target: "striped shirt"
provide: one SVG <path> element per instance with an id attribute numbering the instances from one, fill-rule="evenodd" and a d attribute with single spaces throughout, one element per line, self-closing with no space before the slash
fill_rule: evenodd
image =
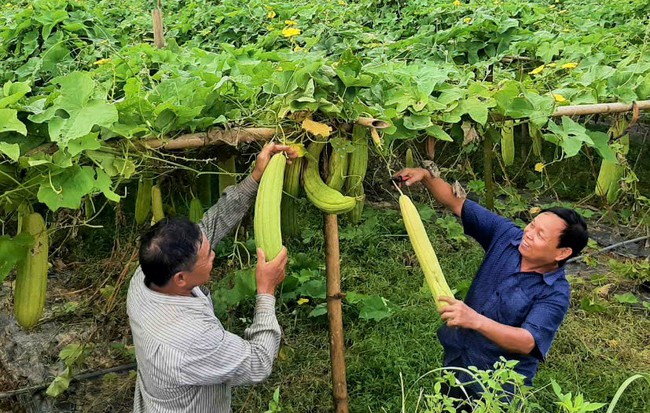
<path id="1" fill-rule="evenodd" d="M 245 331 L 243 338 L 226 331 L 215 315 L 210 296 L 198 287 L 194 288 L 192 297 L 170 295 L 156 292 L 145 286 L 143 271 L 138 267 L 130 283 L 127 300 L 127 310 L 132 331 L 138 368 L 134 402 L 134 412 L 158 412 L 165 413 L 190 412 L 194 413 L 209 412 L 219 413 L 231 412 L 231 386 L 250 384 L 261 382 L 269 376 L 279 348 L 281 330 L 275 315 L 275 298 L 270 294 L 258 294 L 253 322 Z M 257 183 L 249 176 L 238 185 L 226 189 L 217 203 L 207 211 L 199 225 L 213 247 L 236 226 L 253 202 L 257 189 Z"/>

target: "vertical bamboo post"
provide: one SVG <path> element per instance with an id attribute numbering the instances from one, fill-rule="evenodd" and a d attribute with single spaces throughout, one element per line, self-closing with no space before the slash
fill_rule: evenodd
<path id="1" fill-rule="evenodd" d="M 486 192 L 486 208 L 494 211 L 494 196 L 495 194 L 493 176 L 493 144 L 490 132 L 486 133 L 483 140 L 484 158 L 484 176 Z"/>
<path id="2" fill-rule="evenodd" d="M 153 23 L 154 45 L 159 49 L 165 47 L 165 43 L 163 31 L 162 6 L 162 0 L 158 0 L 157 8 L 152 11 Z"/>
<path id="3" fill-rule="evenodd" d="M 341 292 L 339 238 L 337 216 L 326 214 L 324 218 L 324 230 L 326 249 L 327 304 L 329 326 L 330 354 L 332 369 L 332 389 L 335 409 L 335 413 L 348 413 L 348 403 L 346 373 L 344 354 L 344 342 L 342 316 L 342 300 L 343 296 Z"/>
<path id="4" fill-rule="evenodd" d="M 486 192 L 486 208 L 494 211 L 494 198 L 495 194 L 493 176 L 493 144 L 492 135 L 488 130 L 484 134 L 483 146 L 484 152 L 484 177 Z M 490 65 L 487 69 L 487 73 L 486 80 L 489 82 L 494 82 L 494 66 Z"/>

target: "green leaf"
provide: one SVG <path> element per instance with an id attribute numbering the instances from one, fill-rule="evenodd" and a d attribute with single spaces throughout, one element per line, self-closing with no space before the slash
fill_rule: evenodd
<path id="1" fill-rule="evenodd" d="M 111 177 L 120 175 L 128 179 L 135 173 L 136 167 L 134 163 L 129 159 L 120 158 L 110 153 L 99 151 L 89 150 L 84 154 L 99 164 L 104 171 Z"/>
<path id="2" fill-rule="evenodd" d="M 549 121 L 548 128 L 555 136 L 544 135 L 545 139 L 560 145 L 568 158 L 578 154 L 584 142 L 590 146 L 594 146 L 594 143 L 583 126 L 578 124 L 565 115 L 562 119 L 562 126 L 557 125 L 554 121 Z"/>
<path id="3" fill-rule="evenodd" d="M 17 144 L 11 144 L 4 142 L 0 142 L 0 152 L 3 153 L 9 157 L 12 161 L 16 162 L 20 156 L 20 146 Z"/>
<path id="4" fill-rule="evenodd" d="M 472 119 L 482 125 L 483 125 L 487 122 L 488 114 L 488 108 L 493 107 L 497 104 L 495 102 L 493 99 L 485 100 L 481 100 L 477 97 L 473 96 L 464 101 L 464 107 L 467 112 Z"/>
<path id="5" fill-rule="evenodd" d="M 96 169 L 96 180 L 94 185 L 94 189 L 101 191 L 104 195 L 108 199 L 115 202 L 119 202 L 121 197 L 112 190 L 112 183 L 110 178 L 102 169 Z"/>
<path id="6" fill-rule="evenodd" d="M 28 116 L 30 120 L 36 123 L 43 123 L 48 122 L 48 128 L 51 139 L 61 147 L 66 147 L 69 141 L 89 134 L 95 125 L 109 127 L 118 120 L 118 114 L 115 106 L 106 102 L 104 94 L 95 92 L 95 83 L 89 73 L 75 72 L 56 79 L 52 82 L 60 86 L 59 95 L 54 101 L 53 105 L 43 112 Z"/>
<path id="7" fill-rule="evenodd" d="M 585 297 L 580 304 L 580 308 L 585 311 L 589 313 L 602 313 L 606 312 L 607 308 L 606 306 L 602 304 L 587 297 Z"/>
<path id="8" fill-rule="evenodd" d="M 31 88 L 27 82 L 19 82 L 13 83 L 8 81 L 3 88 L 3 96 L 5 97 L 0 98 L 0 109 L 16 103 L 24 96 L 31 91 Z"/>
<path id="9" fill-rule="evenodd" d="M 39 201 L 45 203 L 53 212 L 61 208 L 79 209 L 82 197 L 91 192 L 94 186 L 94 168 L 86 166 L 84 167 L 74 166 L 64 170 L 59 174 L 51 177 L 51 185 L 49 181 L 41 184 L 37 196 Z"/>
<path id="10" fill-rule="evenodd" d="M 84 346 L 77 344 L 69 344 L 62 349 L 59 354 L 59 358 L 69 367 L 76 363 L 79 359 L 83 357 Z"/>
<path id="11" fill-rule="evenodd" d="M 29 249 L 33 244 L 34 240 L 32 236 L 23 232 L 12 239 L 9 235 L 4 236 L 0 236 L 0 284 L 8 274 L 21 259 L 26 256 Z"/>
<path id="12" fill-rule="evenodd" d="M 363 300 L 360 306 L 360 311 L 359 318 L 369 320 L 379 321 L 393 315 L 399 308 L 384 298 L 376 295 L 374 296 L 370 296 Z"/>
<path id="13" fill-rule="evenodd" d="M 410 116 L 405 116 L 403 119 L 403 126 L 410 130 L 419 130 L 424 129 L 431 126 L 431 120 L 430 116 L 426 115 L 412 115 Z"/>
<path id="14" fill-rule="evenodd" d="M 618 294 L 614 297 L 617 302 L 623 304 L 638 304 L 639 300 L 635 295 L 630 292 L 623 294 Z"/>
<path id="15" fill-rule="evenodd" d="M 56 377 L 46 390 L 46 394 L 51 397 L 57 397 L 68 389 L 72 378 L 72 374 L 70 369 L 68 366 L 65 371 L 60 375 Z"/>
<path id="16" fill-rule="evenodd" d="M 100 149 L 101 145 L 98 139 L 98 133 L 90 133 L 90 134 L 74 139 L 68 142 L 68 151 L 73 157 L 84 151 L 89 150 L 95 150 Z"/>
<path id="17" fill-rule="evenodd" d="M 54 9 L 38 15 L 35 19 L 42 24 L 42 36 L 43 40 L 47 40 L 51 33 L 54 27 L 59 23 L 63 22 L 69 17 L 67 12 L 63 9 Z"/>
<path id="18" fill-rule="evenodd" d="M 19 133 L 25 136 L 27 135 L 27 130 L 25 124 L 18 119 L 17 115 L 17 111 L 13 109 L 8 109 L 0 109 L 0 133 L 14 131 Z"/>
<path id="19" fill-rule="evenodd" d="M 602 158 L 611 162 L 618 162 L 617 158 L 615 153 L 609 145 L 609 138 L 608 134 L 603 132 L 597 131 L 587 131 L 587 133 L 593 142 L 593 146 Z"/>
<path id="20" fill-rule="evenodd" d="M 308 317 L 316 317 L 327 314 L 327 307 L 326 303 L 321 303 L 316 306 L 308 315 Z"/>
<path id="21" fill-rule="evenodd" d="M 451 136 L 444 131 L 444 130 L 441 126 L 437 125 L 432 125 L 426 129 L 426 133 L 431 136 L 435 137 L 436 139 L 444 141 L 453 142 L 453 140 Z"/>

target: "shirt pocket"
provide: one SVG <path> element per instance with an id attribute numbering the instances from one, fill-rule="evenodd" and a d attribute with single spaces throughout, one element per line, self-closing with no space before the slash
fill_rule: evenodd
<path id="1" fill-rule="evenodd" d="M 519 327 L 523 324 L 533 303 L 532 298 L 527 296 L 520 288 L 516 288 L 508 293 L 500 292 L 498 316 L 500 323 L 512 326 Z"/>

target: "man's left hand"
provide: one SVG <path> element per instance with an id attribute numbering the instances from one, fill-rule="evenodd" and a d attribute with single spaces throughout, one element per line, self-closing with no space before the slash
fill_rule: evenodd
<path id="1" fill-rule="evenodd" d="M 272 156 L 280 152 L 285 152 L 288 156 L 287 162 L 291 164 L 291 160 L 296 158 L 298 155 L 297 151 L 293 148 L 287 145 L 282 145 L 271 143 L 264 146 L 264 147 L 258 156 L 255 163 L 255 167 L 252 173 L 252 176 L 255 181 L 259 183 L 264 172 Z"/>
<path id="2" fill-rule="evenodd" d="M 479 328 L 482 316 L 462 301 L 451 297 L 439 297 L 439 301 L 447 303 L 445 307 L 439 310 L 442 319 L 447 322 L 448 327 L 458 327 L 476 330 Z"/>

